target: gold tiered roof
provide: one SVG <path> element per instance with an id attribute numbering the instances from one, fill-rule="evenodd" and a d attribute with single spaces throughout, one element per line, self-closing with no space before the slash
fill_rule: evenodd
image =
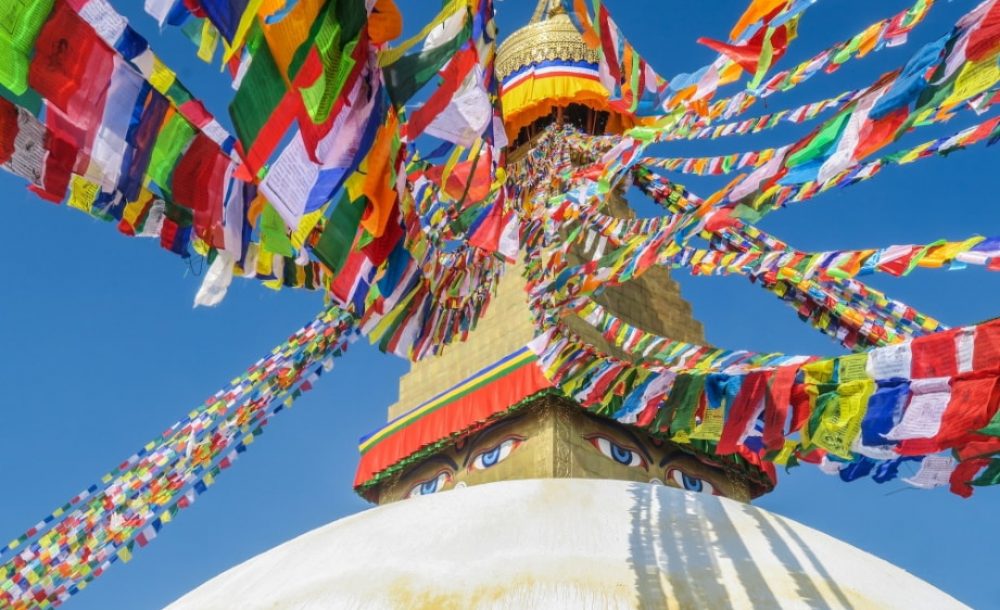
<path id="1" fill-rule="evenodd" d="M 530 23 L 526 26 L 516 31 L 500 45 L 497 54 L 496 68 L 501 81 L 523 67 L 542 61 L 550 60 L 585 61 L 596 63 L 598 59 L 597 52 L 589 48 L 558 2 L 541 0 Z"/>
<path id="2" fill-rule="evenodd" d="M 600 81 L 597 68 L 600 58 L 598 50 L 589 47 L 559 0 L 539 0 L 530 24 L 512 33 L 498 48 L 496 63 L 497 73 L 502 83 L 501 94 L 504 122 L 517 147 L 523 136 L 530 138 L 531 130 L 543 126 L 547 120 L 567 121 L 590 133 L 621 133 L 636 123 L 635 117 L 615 107 L 610 100 L 610 93 Z M 544 62 L 552 62 L 538 71 L 525 71 L 524 78 L 512 78 L 515 73 Z M 591 66 L 582 66 L 577 62 L 584 62 Z"/>

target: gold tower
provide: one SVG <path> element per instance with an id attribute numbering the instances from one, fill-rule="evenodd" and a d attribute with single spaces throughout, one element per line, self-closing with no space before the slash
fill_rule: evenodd
<path id="1" fill-rule="evenodd" d="M 495 416 L 458 431 L 438 422 L 440 440 L 420 445 L 419 450 L 381 470 L 360 468 L 356 486 L 365 497 L 381 504 L 453 488 L 510 479 L 547 478 L 600 478 L 662 483 L 748 500 L 762 492 L 737 469 L 716 462 L 689 449 L 589 413 L 554 391 L 547 391 L 499 409 Z M 596 58 L 556 1 L 540 0 L 530 25 L 513 33 L 498 49 L 497 68 L 505 87 L 530 86 L 532 90 L 519 96 L 516 116 L 505 115 L 514 160 L 528 149 L 539 131 L 552 124 L 570 124 L 593 135 L 621 130 L 628 123 L 608 109 L 607 98 L 592 100 L 596 78 L 587 76 L 588 67 L 597 75 Z M 484 371 L 521 350 L 536 336 L 529 310 L 521 263 L 509 267 L 488 310 L 467 341 L 450 346 L 443 354 L 415 363 L 399 382 L 399 400 L 388 409 L 389 428 L 395 423 L 398 432 L 385 443 L 400 442 L 400 423 L 409 419 L 423 426 L 415 414 L 477 379 L 489 377 Z M 667 271 L 659 267 L 622 286 L 607 289 L 596 300 L 617 317 L 641 329 L 683 341 L 704 343 L 703 329 Z M 575 317 L 567 322 L 582 338 L 611 354 L 625 358 L 585 321 Z M 555 88 L 546 83 L 518 84 L 519 75 L 538 80 L 545 78 L 542 67 L 574 66 L 583 76 L 566 78 L 564 69 Z M 634 215 L 621 193 L 615 193 L 606 212 L 627 218 Z M 502 89 L 502 99 L 511 89 Z"/>

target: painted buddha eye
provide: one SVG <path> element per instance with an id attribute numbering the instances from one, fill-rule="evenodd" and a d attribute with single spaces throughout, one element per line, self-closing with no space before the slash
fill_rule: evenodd
<path id="1" fill-rule="evenodd" d="M 711 494 L 712 495 L 718 495 L 713 485 L 702 479 L 691 476 L 679 469 L 671 469 L 666 477 L 680 488 L 689 491 Z"/>
<path id="2" fill-rule="evenodd" d="M 606 457 L 620 464 L 631 467 L 641 467 L 646 469 L 648 465 L 646 461 L 639 452 L 633 448 L 621 445 L 602 435 L 595 434 L 585 438 L 599 451 Z"/>
<path id="3" fill-rule="evenodd" d="M 514 450 L 523 442 L 524 438 L 517 436 L 511 436 L 506 438 L 492 448 L 478 453 L 471 462 L 469 466 L 470 470 L 482 471 L 492 467 L 507 459 Z"/>
<path id="4" fill-rule="evenodd" d="M 451 480 L 451 475 L 446 471 L 441 471 L 432 478 L 415 484 L 407 494 L 407 498 L 410 498 L 437 493 Z"/>

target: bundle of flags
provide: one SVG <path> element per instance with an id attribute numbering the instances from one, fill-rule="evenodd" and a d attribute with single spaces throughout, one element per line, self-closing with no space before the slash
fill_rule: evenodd
<path id="1" fill-rule="evenodd" d="M 413 37 L 402 41 L 402 15 L 393 0 L 145 0 L 145 10 L 163 26 L 180 27 L 208 63 L 219 55 L 233 87 L 230 134 L 106 0 L 19 0 L 4 8 L 0 40 L 0 167 L 23 178 L 40 197 L 115 223 L 124 235 L 153 237 L 179 257 L 202 256 L 210 264 L 195 302 L 219 304 L 234 276 L 255 278 L 271 286 L 322 290 L 334 305 L 229 386 L 1 550 L 0 604 L 18 609 L 56 606 L 153 538 L 177 511 L 190 505 L 252 442 L 268 419 L 310 388 L 359 330 L 384 351 L 418 361 L 470 336 L 508 264 L 525 254 L 528 298 L 540 338 L 532 345 L 551 384 L 590 409 L 662 436 L 765 465 L 813 462 L 844 479 L 892 480 L 906 461 L 920 465 L 910 484 L 970 494 L 971 486 L 1000 483 L 998 400 L 1000 328 L 995 321 L 953 330 L 857 279 L 875 271 L 901 276 L 918 267 L 959 269 L 972 264 L 1000 271 L 1000 240 L 984 237 L 826 252 L 799 251 L 750 224 L 775 209 L 872 178 L 885 168 L 1000 139 L 1000 116 L 889 155 L 881 152 L 911 129 L 945 122 L 964 108 L 985 114 L 997 100 L 1000 73 L 1000 1 L 988 0 L 969 11 L 948 33 L 917 50 L 906 64 L 866 87 L 753 119 L 739 119 L 755 102 L 886 47 L 902 44 L 933 6 L 923 0 L 786 70 L 770 73 L 788 54 L 813 0 L 751 0 L 725 41 L 702 39 L 719 57 L 694 72 L 664 79 L 633 47 L 601 1 L 563 0 L 561 5 L 598 57 L 597 76 L 610 95 L 606 105 L 640 127 L 602 137 L 554 124 L 515 162 L 509 162 L 494 65 L 497 31 L 492 0 L 449 0 Z M 630 281 L 657 266 L 703 274 L 740 273 L 788 303 L 802 319 L 857 353 L 834 359 L 754 353 L 675 341 L 629 324 L 593 301 L 605 288 Z M 835 114 L 799 141 L 768 149 L 709 158 L 652 157 L 648 148 L 683 138 L 711 138 L 760 132 L 784 121 L 803 123 L 835 108 Z M 608 199 L 632 186 L 665 209 L 662 218 L 615 218 Z M 654 172 L 655 168 L 708 176 L 747 170 L 705 199 Z M 630 360 L 614 359 L 581 340 L 563 322 L 575 313 Z M 740 92 L 717 100 L 719 89 L 744 79 Z"/>
<path id="2" fill-rule="evenodd" d="M 826 472 L 851 482 L 870 475 L 880 484 L 896 478 L 901 463 L 913 462 L 920 468 L 907 482 L 921 488 L 948 486 L 953 492 L 968 498 L 975 485 L 996 485 L 1000 444 L 1000 322 L 993 321 L 976 326 L 959 328 L 859 354 L 827 359 L 770 356 L 766 362 L 739 353 L 708 358 L 715 365 L 704 366 L 704 358 L 685 363 L 683 372 L 649 363 L 639 365 L 602 355 L 565 329 L 552 329 L 531 344 L 544 374 L 583 407 L 682 443 L 701 442 L 701 450 L 718 455 L 736 454 L 761 464 L 771 463 L 790 467 L 802 462 L 817 464 Z"/>
<path id="3" fill-rule="evenodd" d="M 324 374 L 333 368 L 333 358 L 344 353 L 355 332 L 355 320 L 346 312 L 333 308 L 326 310 L 234 380 L 119 465 L 0 550 L 0 605 L 16 610 L 57 606 L 83 589 L 118 561 L 128 562 L 135 547 L 145 547 L 183 509 L 190 507 L 252 444 L 273 416 L 288 408 Z"/>

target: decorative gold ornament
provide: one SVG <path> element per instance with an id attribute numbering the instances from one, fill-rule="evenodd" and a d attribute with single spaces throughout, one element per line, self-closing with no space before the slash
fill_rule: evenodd
<path id="1" fill-rule="evenodd" d="M 532 23 L 512 33 L 499 47 L 497 54 L 496 67 L 499 76 L 502 81 L 518 70 L 534 63 L 553 60 L 598 62 L 598 53 L 587 46 L 579 32 L 565 13 L 557 12 L 545 20 Z"/>

